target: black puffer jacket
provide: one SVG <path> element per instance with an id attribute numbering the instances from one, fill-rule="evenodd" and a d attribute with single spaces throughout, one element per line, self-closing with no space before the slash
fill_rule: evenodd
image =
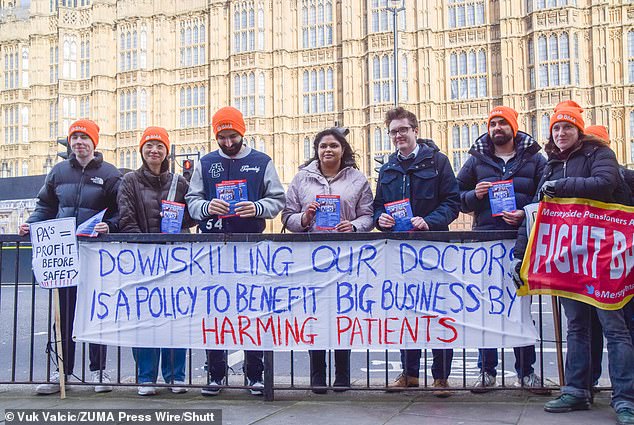
<path id="1" fill-rule="evenodd" d="M 521 209 L 532 201 L 543 173 L 547 158 L 540 154 L 541 146 L 529 135 L 519 131 L 514 140 L 516 153 L 515 158 L 509 162 L 509 167 L 504 166 L 501 160 L 497 161 L 493 156 L 493 148 L 488 134 L 484 134 L 478 138 L 469 151 L 471 156 L 465 163 L 459 172 L 457 178 L 460 190 L 461 210 L 466 213 L 474 213 L 473 230 L 516 230 L 517 227 L 506 223 L 500 216 L 492 217 L 489 197 L 478 199 L 475 195 L 475 186 L 481 181 L 492 182 L 503 180 L 512 180 L 514 188 L 517 209 Z"/>
<path id="2" fill-rule="evenodd" d="M 167 160 L 163 162 L 160 175 L 153 175 L 144 163 L 137 171 L 127 173 L 123 178 L 119 192 L 118 201 L 120 216 L 120 232 L 125 233 L 161 233 L 161 222 L 162 200 L 167 200 L 172 181 L 173 174 L 168 171 L 168 164 Z M 184 197 L 188 190 L 188 182 L 184 177 L 179 175 L 174 201 L 185 204 Z M 186 207 L 183 222 L 183 228 L 188 228 L 196 224 L 191 218 Z"/>
<path id="3" fill-rule="evenodd" d="M 27 222 L 32 223 L 57 218 L 76 217 L 78 225 L 99 212 L 107 208 L 104 220 L 108 225 L 110 232 L 117 232 L 119 217 L 116 198 L 121 178 L 119 170 L 109 163 L 103 161 L 102 153 L 95 152 L 95 158 L 82 168 L 74 154 L 70 155 L 69 159 L 55 165 L 46 178 L 44 185 L 38 193 L 36 207 Z"/>
<path id="4" fill-rule="evenodd" d="M 590 199 L 610 203 L 625 203 L 622 190 L 619 186 L 624 184 L 619 172 L 619 166 L 614 152 L 604 143 L 592 139 L 586 140 L 564 160 L 553 154 L 550 155 L 543 174 L 538 186 L 538 192 L 533 202 L 539 201 L 539 190 L 546 181 L 555 181 L 554 196 L 560 198 L 572 198 L 576 197 Z M 518 236 L 513 257 L 522 259 L 527 245 L 528 239 L 524 222 L 518 231 Z"/>

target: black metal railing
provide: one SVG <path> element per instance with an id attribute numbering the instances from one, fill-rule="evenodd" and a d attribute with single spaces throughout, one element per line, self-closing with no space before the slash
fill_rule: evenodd
<path id="1" fill-rule="evenodd" d="M 35 384 L 47 382 L 57 363 L 52 326 L 51 291 L 40 290 L 31 273 L 31 253 L 29 239 L 13 235 L 0 235 L 0 334 L 4 335 L 0 351 L 0 384 Z M 181 234 L 173 235 L 151 234 L 115 234 L 99 236 L 98 241 L 168 244 L 178 242 L 255 242 L 264 240 L 281 242 L 396 239 L 401 240 L 421 240 L 445 242 L 471 242 L 513 239 L 517 236 L 513 231 L 479 232 L 425 232 L 345 234 Z M 274 353 L 269 351 L 264 354 L 264 395 L 266 400 L 273 400 L 275 390 L 306 390 L 311 388 L 308 376 L 308 353 L 295 351 Z M 352 363 L 361 365 L 351 377 L 354 383 L 347 389 L 384 391 L 389 383 L 399 372 L 400 362 L 398 349 L 377 351 L 365 350 L 352 352 Z M 537 354 L 536 373 L 544 377 L 544 387 L 555 388 L 560 384 L 557 369 L 555 333 L 550 322 L 546 328 L 544 317 L 552 312 L 546 300 L 551 298 L 538 296 L 533 299 L 533 312 L 540 338 L 536 348 Z M 474 349 L 455 349 L 451 380 L 451 390 L 469 390 L 475 381 L 474 376 L 479 370 L 473 361 L 478 352 Z M 106 365 L 115 386 L 137 386 L 137 372 L 130 348 L 108 347 L 117 354 Z M 189 349 L 187 353 L 186 387 L 203 388 L 208 381 L 205 365 L 205 350 Z M 492 389 L 522 389 L 514 384 L 514 370 L 506 371 L 507 364 L 514 358 L 512 350 L 499 349 L 501 376 L 497 379 L 500 384 Z M 241 354 L 237 351 L 226 354 L 229 360 L 226 387 L 248 389 L 243 376 L 234 367 L 240 364 Z M 87 368 L 87 344 L 79 344 L 78 349 L 81 359 L 68 385 L 92 385 Z M 423 350 L 420 387 L 407 389 L 423 391 L 433 390 L 429 373 L 431 362 L 431 350 Z M 329 365 L 327 375 L 327 383 L 332 385 L 334 373 Z M 82 242 L 91 243 L 94 239 L 80 238 Z M 170 387 L 168 383 L 154 385 L 158 387 Z M 332 361 L 333 353 L 328 351 L 327 355 Z"/>

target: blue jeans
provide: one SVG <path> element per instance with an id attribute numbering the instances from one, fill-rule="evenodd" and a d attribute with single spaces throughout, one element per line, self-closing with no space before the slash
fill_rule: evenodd
<path id="1" fill-rule="evenodd" d="M 432 349 L 433 360 L 431 369 L 433 379 L 448 379 L 451 369 L 451 365 L 453 357 L 453 349 Z M 412 349 L 408 350 L 401 350 L 401 361 L 404 373 L 410 377 L 419 377 L 421 354 L 422 356 L 422 351 L 418 349 Z"/>
<path id="2" fill-rule="evenodd" d="M 185 382 L 186 349 L 148 348 L 133 348 L 133 356 L 137 363 L 138 375 L 138 383 L 156 383 L 158 375 L 159 362 L 161 363 L 161 367 L 163 378 L 166 383 L 172 383 L 176 381 Z"/>
<path id="3" fill-rule="evenodd" d="M 534 371 L 533 365 L 536 360 L 535 345 L 528 345 L 530 346 L 516 347 L 513 348 L 515 356 L 515 365 L 514 365 L 518 378 L 521 379 L 533 373 Z M 494 348 L 488 348 L 479 350 L 477 365 L 480 371 L 486 372 L 490 375 L 495 377 L 497 374 L 496 368 L 498 364 L 498 350 Z"/>
<path id="4" fill-rule="evenodd" d="M 562 389 L 562 394 L 568 394 L 581 398 L 590 399 L 593 373 L 591 367 L 591 322 L 594 309 L 602 327 L 607 343 L 608 352 L 609 374 L 613 389 L 611 406 L 617 411 L 626 408 L 634 409 L 634 349 L 623 309 L 619 310 L 607 310 L 597 309 L 587 304 L 567 298 L 561 298 L 568 324 L 567 341 L 567 350 L 565 369 L 565 385 Z"/>

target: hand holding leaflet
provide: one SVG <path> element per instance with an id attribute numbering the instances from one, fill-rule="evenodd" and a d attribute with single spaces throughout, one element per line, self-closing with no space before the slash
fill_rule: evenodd
<path id="1" fill-rule="evenodd" d="M 394 231 L 408 231 L 413 230 L 413 226 L 411 220 L 413 216 L 410 202 L 408 198 L 402 200 L 391 202 L 384 205 L 387 213 L 394 218 L 395 222 L 395 226 L 393 228 Z"/>
<path id="2" fill-rule="evenodd" d="M 516 203 L 513 182 L 512 180 L 507 180 L 503 181 L 493 182 L 489 190 L 489 199 L 491 207 L 492 216 L 502 216 L 504 211 L 513 211 L 517 210 Z"/>
<path id="3" fill-rule="evenodd" d="M 95 229 L 95 226 L 102 221 L 107 209 L 104 209 L 95 215 L 91 217 L 77 226 L 76 232 L 76 236 L 98 237 L 98 233 Z"/>
<path id="4" fill-rule="evenodd" d="M 225 215 L 218 216 L 220 218 L 225 218 L 237 216 L 235 208 L 236 208 L 236 204 L 242 201 L 248 201 L 247 183 L 245 179 L 239 180 L 224 181 L 216 184 L 216 198 L 217 198 L 229 203 L 229 212 Z"/>
<path id="5" fill-rule="evenodd" d="M 166 200 L 162 200 L 161 232 L 172 234 L 180 233 L 181 231 L 185 208 L 185 204 L 175 202 Z"/>
<path id="6" fill-rule="evenodd" d="M 319 203 L 319 207 L 316 212 L 315 223 L 316 230 L 333 230 L 340 221 L 340 195 L 316 195 L 316 202 Z"/>

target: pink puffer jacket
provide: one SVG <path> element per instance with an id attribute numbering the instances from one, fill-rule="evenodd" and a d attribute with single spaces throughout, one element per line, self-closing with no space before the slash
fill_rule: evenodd
<path id="1" fill-rule="evenodd" d="M 316 160 L 301 169 L 293 179 L 287 190 L 285 207 L 282 212 L 282 223 L 286 224 L 288 230 L 294 232 L 309 232 L 316 231 L 313 223 L 306 227 L 301 226 L 301 217 L 303 212 L 311 202 L 315 201 L 317 194 L 340 195 L 340 204 L 341 220 L 348 220 L 355 226 L 358 232 L 367 232 L 373 230 L 373 197 L 368 180 L 360 171 L 351 167 L 344 168 L 329 181 L 321 174 Z"/>

